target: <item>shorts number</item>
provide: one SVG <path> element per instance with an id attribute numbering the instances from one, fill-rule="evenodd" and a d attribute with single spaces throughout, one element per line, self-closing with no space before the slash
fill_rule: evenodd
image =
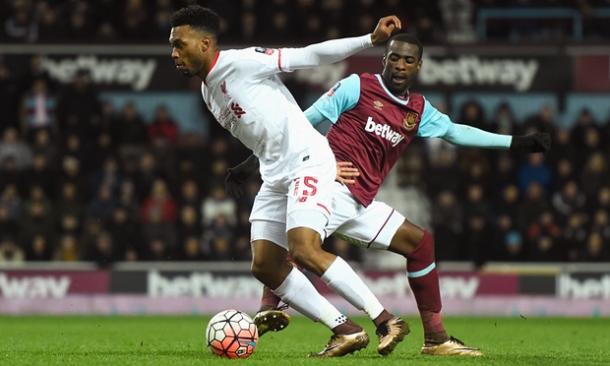
<path id="1" fill-rule="evenodd" d="M 300 182 L 301 178 L 297 178 L 294 180 L 295 186 L 293 194 L 298 197 L 298 202 L 306 202 L 307 198 L 313 196 L 317 193 L 317 189 L 316 184 L 317 186 L 318 180 L 314 177 L 308 176 L 303 177 L 303 184 L 305 188 L 301 191 L 299 190 Z"/>

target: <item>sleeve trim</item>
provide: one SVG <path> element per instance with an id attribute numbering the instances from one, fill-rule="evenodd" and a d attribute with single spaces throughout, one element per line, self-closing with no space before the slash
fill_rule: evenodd
<path id="1" fill-rule="evenodd" d="M 283 72 L 284 72 L 283 68 L 282 67 L 282 50 L 280 47 L 278 50 L 278 69 Z"/>

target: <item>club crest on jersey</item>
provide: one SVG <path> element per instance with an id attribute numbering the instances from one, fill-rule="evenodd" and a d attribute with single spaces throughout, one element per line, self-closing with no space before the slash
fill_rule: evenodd
<path id="1" fill-rule="evenodd" d="M 268 55 L 272 55 L 274 53 L 274 49 L 271 48 L 257 47 L 255 49 L 256 52 L 261 53 Z"/>
<path id="2" fill-rule="evenodd" d="M 381 101 L 377 100 L 376 99 L 373 103 L 374 108 L 378 110 L 382 110 L 384 106 L 384 105 Z"/>
<path id="3" fill-rule="evenodd" d="M 403 120 L 403 125 L 405 129 L 410 131 L 411 130 L 415 127 L 418 119 L 418 114 L 415 112 L 408 112 Z"/>

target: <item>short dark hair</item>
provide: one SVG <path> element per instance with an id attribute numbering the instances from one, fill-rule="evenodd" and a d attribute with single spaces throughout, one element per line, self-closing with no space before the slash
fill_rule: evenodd
<path id="1" fill-rule="evenodd" d="M 212 34 L 214 37 L 218 36 L 220 25 L 220 18 L 218 14 L 212 10 L 198 5 L 190 5 L 190 6 L 182 8 L 171 15 L 170 22 L 171 27 L 176 27 L 184 25 L 188 25 Z"/>
<path id="2" fill-rule="evenodd" d="M 390 38 L 386 44 L 386 54 L 388 51 L 389 46 L 392 41 L 397 41 L 417 45 L 419 49 L 419 59 L 421 59 L 423 54 L 423 45 L 415 35 L 408 33 L 399 33 L 394 35 Z"/>

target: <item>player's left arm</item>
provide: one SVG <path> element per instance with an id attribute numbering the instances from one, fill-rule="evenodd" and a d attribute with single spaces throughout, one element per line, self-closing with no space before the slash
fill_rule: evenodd
<path id="1" fill-rule="evenodd" d="M 358 52 L 371 47 L 384 44 L 391 36 L 395 32 L 402 28 L 401 20 L 397 17 L 393 15 L 381 18 L 373 32 L 359 37 L 354 37 L 331 40 L 311 45 L 301 48 L 281 48 L 278 63 L 280 71 L 290 71 L 301 69 L 311 68 L 322 65 L 331 64 L 342 60 Z"/>
<path id="2" fill-rule="evenodd" d="M 418 132 L 418 137 L 437 137 L 456 145 L 462 146 L 488 148 L 503 149 L 509 149 L 514 151 L 535 153 L 536 152 L 545 152 L 550 149 L 551 139 L 549 133 L 538 133 L 522 136 L 503 135 L 489 132 L 470 126 L 461 124 L 453 123 L 449 117 L 436 109 L 426 100 Z"/>

